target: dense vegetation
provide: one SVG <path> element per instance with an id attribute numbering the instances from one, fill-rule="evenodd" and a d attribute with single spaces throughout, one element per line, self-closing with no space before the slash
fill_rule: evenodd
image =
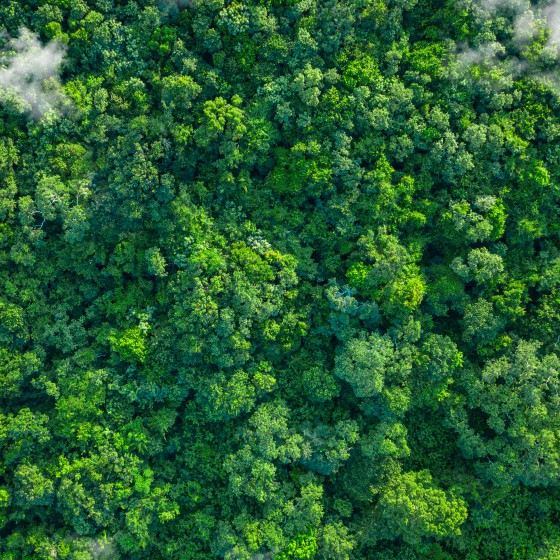
<path id="1" fill-rule="evenodd" d="M 560 75 L 558 66 L 559 4 L 523 0 L 197 0 L 1 0 L 0 5 L 0 395 L 0 559 L 162 559 L 557 560 L 560 556 Z"/>

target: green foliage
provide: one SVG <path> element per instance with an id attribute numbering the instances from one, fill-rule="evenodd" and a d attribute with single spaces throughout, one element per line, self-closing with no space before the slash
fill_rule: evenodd
<path id="1" fill-rule="evenodd" d="M 163 26 L 154 30 L 151 39 L 148 43 L 149 48 L 161 55 L 166 55 L 170 53 L 173 47 L 174 42 L 176 38 L 176 29 L 168 26 Z"/>
<path id="2" fill-rule="evenodd" d="M 304 560 L 313 558 L 317 552 L 317 544 L 315 535 L 313 530 L 311 529 L 306 533 L 297 535 L 279 555 L 275 556 L 275 560 L 282 560 L 299 559 Z"/>
<path id="3" fill-rule="evenodd" d="M 558 557 L 560 510 L 560 357 L 560 100 L 556 83 L 560 65 L 547 3 L 408 0 L 29 0 L 3 0 L 0 5 L 0 553 L 2 559 L 258 560 L 287 559 L 551 560 Z"/>
<path id="4" fill-rule="evenodd" d="M 140 327 L 132 327 L 119 333 L 111 332 L 108 338 L 111 348 L 115 353 L 116 351 L 124 361 L 128 361 L 132 363 L 137 362 L 143 363 L 146 359 L 147 350 L 146 343 L 146 335 Z"/>
<path id="5" fill-rule="evenodd" d="M 467 519 L 467 509 L 465 501 L 451 492 L 445 492 L 434 485 L 431 474 L 426 471 L 404 473 L 391 482 L 387 489 L 383 490 L 377 506 L 388 527 L 390 532 L 403 538 L 405 542 L 412 544 L 420 543 L 424 539 L 432 537 L 441 540 L 447 537 L 461 534 L 460 528 Z"/>
<path id="6" fill-rule="evenodd" d="M 380 393 L 383 387 L 385 370 L 393 355 L 393 346 L 390 340 L 373 332 L 368 338 L 353 339 L 346 344 L 337 358 L 334 373 L 351 385 L 357 397 L 370 397 Z"/>

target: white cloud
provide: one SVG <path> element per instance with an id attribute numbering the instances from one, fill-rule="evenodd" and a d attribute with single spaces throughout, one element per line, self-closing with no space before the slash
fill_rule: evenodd
<path id="1" fill-rule="evenodd" d="M 165 11 L 170 12 L 176 11 L 180 9 L 191 7 L 195 7 L 203 2 L 203 0 L 160 0 L 160 8 Z"/>
<path id="2" fill-rule="evenodd" d="M 477 65 L 481 64 L 489 66 L 493 66 L 497 60 L 499 56 L 504 54 L 505 50 L 504 46 L 497 42 L 492 42 L 481 46 L 477 49 L 459 49 L 457 60 L 460 66 L 464 69 L 473 65 Z"/>
<path id="3" fill-rule="evenodd" d="M 27 103 L 33 115 L 38 118 L 44 115 L 49 109 L 59 106 L 64 99 L 58 82 L 59 70 L 65 54 L 65 47 L 56 40 L 42 46 L 36 35 L 27 29 L 21 28 L 18 39 L 11 39 L 8 44 L 8 49 L 0 56 L 4 63 L 4 67 L 0 69 L 0 87 L 6 92 L 12 92 Z"/>
<path id="4" fill-rule="evenodd" d="M 538 70 L 534 64 L 525 58 L 525 49 L 542 31 L 548 28 L 549 32 L 549 38 L 540 55 L 540 61 L 549 64 L 553 64 L 559 59 L 560 49 L 560 0 L 549 0 L 548 4 L 542 9 L 534 9 L 529 0 L 479 0 L 478 4 L 483 19 L 489 20 L 500 15 L 509 15 L 513 22 L 513 34 L 512 39 L 521 52 L 520 58 L 507 54 L 505 46 L 497 42 L 486 43 L 473 49 L 460 44 L 457 45 L 457 57 L 454 69 L 457 77 L 462 77 L 469 68 L 474 65 L 479 65 L 489 69 L 497 69 L 514 76 L 525 75 L 544 80 L 549 84 L 558 82 L 551 73 L 544 73 Z"/>
<path id="5" fill-rule="evenodd" d="M 534 10 L 529 0 L 481 0 L 480 6 L 489 18 L 495 17 L 496 13 L 500 10 L 507 10 L 515 14 L 514 29 L 515 30 L 514 39 L 521 46 L 527 43 L 537 35 L 541 25 L 547 26 L 550 31 L 550 38 L 548 46 L 553 46 L 560 47 L 560 0 L 550 0 L 542 10 Z"/>
<path id="6" fill-rule="evenodd" d="M 556 47 L 560 47 L 560 0 L 554 0 L 551 4 L 546 7 L 543 11 L 548 21 L 548 26 L 551 32 L 550 38 L 550 42 L 556 46 Z"/>
<path id="7" fill-rule="evenodd" d="M 539 27 L 537 18 L 535 17 L 535 13 L 531 10 L 527 10 L 516 17 L 514 24 L 514 40 L 518 46 L 522 46 L 528 44 L 538 33 Z"/>
<path id="8" fill-rule="evenodd" d="M 482 0 L 481 5 L 486 11 L 492 13 L 499 9 L 518 4 L 518 2 L 514 3 L 508 0 Z"/>

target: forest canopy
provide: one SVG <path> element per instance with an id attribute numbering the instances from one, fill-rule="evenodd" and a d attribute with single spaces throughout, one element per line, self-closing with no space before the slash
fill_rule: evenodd
<path id="1" fill-rule="evenodd" d="M 0 559 L 261 560 L 558 560 L 560 545 L 560 0 L 1 0 L 0 13 Z"/>

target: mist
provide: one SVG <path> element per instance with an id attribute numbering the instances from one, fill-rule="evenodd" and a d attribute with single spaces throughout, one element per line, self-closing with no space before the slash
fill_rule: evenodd
<path id="1" fill-rule="evenodd" d="M 548 26 L 550 30 L 550 36 L 549 43 L 551 43 L 558 48 L 560 45 L 560 0 L 554 0 L 550 5 L 546 7 L 543 11 L 548 21 Z"/>
<path id="2" fill-rule="evenodd" d="M 203 0 L 160 0 L 159 4 L 160 8 L 165 12 L 169 13 L 173 13 L 185 8 L 197 6 L 203 2 Z"/>
<path id="3" fill-rule="evenodd" d="M 547 30 L 548 38 L 540 55 L 541 62 L 546 61 L 551 65 L 558 61 L 560 53 L 560 0 L 551 0 L 541 9 L 533 8 L 529 0 L 480 0 L 478 4 L 480 10 L 479 17 L 488 20 L 507 13 L 513 20 L 513 31 L 512 40 L 520 52 L 519 57 L 507 54 L 505 46 L 498 42 L 493 42 L 480 45 L 474 49 L 462 44 L 456 44 L 456 64 L 454 69 L 456 76 L 463 76 L 466 70 L 474 65 L 481 65 L 487 68 L 502 69 L 505 73 L 513 76 L 528 75 L 535 79 L 544 81 L 557 91 L 560 77 L 555 75 L 557 71 L 544 72 L 536 65 L 525 57 L 525 49 L 539 36 L 542 31 Z"/>
<path id="4" fill-rule="evenodd" d="M 6 92 L 13 93 L 28 105 L 28 109 L 34 117 L 41 118 L 47 111 L 60 105 L 64 98 L 58 80 L 59 72 L 65 53 L 65 47 L 57 39 L 43 46 L 36 35 L 24 27 L 19 32 L 19 37 L 8 42 L 8 47 L 0 56 L 4 68 L 0 68 L 0 87 Z"/>
<path id="5" fill-rule="evenodd" d="M 506 9 L 514 12 L 515 16 L 514 26 L 515 30 L 514 40 L 518 45 L 522 46 L 537 36 L 540 26 L 548 27 L 550 33 L 547 45 L 549 47 L 553 46 L 560 47 L 560 0 L 551 0 L 540 10 L 534 10 L 529 0 L 482 0 L 481 7 L 488 17 L 494 17 L 497 11 Z"/>

